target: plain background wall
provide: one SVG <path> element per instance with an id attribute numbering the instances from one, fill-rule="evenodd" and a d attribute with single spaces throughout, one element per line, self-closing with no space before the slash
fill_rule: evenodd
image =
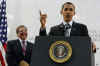
<path id="1" fill-rule="evenodd" d="M 49 32 L 50 27 L 55 25 L 61 23 L 62 19 L 62 15 L 61 17 L 60 12 L 61 6 L 64 2 L 69 1 L 70 1 L 75 4 L 76 8 L 76 14 L 73 19 L 76 21 L 87 25 L 89 32 L 90 36 L 92 37 L 94 42 L 96 43 L 97 49 L 97 53 L 95 54 L 96 66 L 100 66 L 100 57 L 99 59 L 100 55 L 100 14 L 99 16 L 100 8 L 100 0 L 7 0 L 7 13 L 8 29 L 8 40 L 16 39 L 17 38 L 16 34 L 15 30 L 16 32 L 16 27 L 20 25 L 24 25 L 27 26 L 28 30 L 28 39 L 29 41 L 34 42 L 35 38 L 39 33 L 40 26 L 40 22 L 39 18 L 40 18 L 39 10 L 43 11 L 41 12 L 43 13 L 47 13 L 48 15 L 46 27 L 48 32 Z"/>

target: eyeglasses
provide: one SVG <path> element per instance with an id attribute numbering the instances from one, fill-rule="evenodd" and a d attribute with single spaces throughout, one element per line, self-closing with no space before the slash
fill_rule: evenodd
<path id="1" fill-rule="evenodd" d="M 22 31 L 18 31 L 18 33 L 23 33 L 28 31 L 25 30 L 20 30 Z"/>

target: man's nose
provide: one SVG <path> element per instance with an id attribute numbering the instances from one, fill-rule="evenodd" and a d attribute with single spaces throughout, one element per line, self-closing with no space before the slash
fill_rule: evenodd
<path id="1" fill-rule="evenodd" d="M 68 10 L 65 12 L 68 14 L 70 14 L 70 11 Z"/>

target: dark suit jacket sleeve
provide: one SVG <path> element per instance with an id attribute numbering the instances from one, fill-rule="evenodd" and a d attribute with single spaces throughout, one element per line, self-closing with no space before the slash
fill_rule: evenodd
<path id="1" fill-rule="evenodd" d="M 29 42 L 28 42 L 27 46 L 29 46 L 27 48 L 25 57 L 23 56 L 22 51 L 19 50 L 22 48 L 18 48 L 17 44 L 15 43 L 18 41 L 14 40 L 15 41 L 11 40 L 13 41 L 8 41 L 7 44 L 7 50 L 6 57 L 8 65 L 9 66 L 18 66 L 19 62 L 22 60 L 24 60 L 30 64 L 31 57 L 32 53 L 33 44 Z"/>
<path id="2" fill-rule="evenodd" d="M 49 36 L 56 36 L 55 31 L 58 31 L 57 30 L 59 28 L 51 27 L 49 34 Z M 55 30 L 55 29 L 56 29 L 56 30 Z"/>
<path id="3" fill-rule="evenodd" d="M 40 30 L 39 35 L 42 36 L 47 36 L 46 27 L 45 29 L 41 29 L 40 27 Z M 54 27 L 51 27 L 50 31 L 48 35 L 50 36 L 54 35 L 55 30 Z"/>
<path id="4" fill-rule="evenodd" d="M 8 65 L 9 66 L 13 66 L 17 64 L 15 60 L 17 58 L 13 57 L 16 55 L 14 55 L 13 46 L 12 42 L 8 42 L 7 45 L 6 57 Z M 12 63 L 12 61 L 13 61 L 13 62 Z"/>
<path id="5" fill-rule="evenodd" d="M 34 44 L 30 42 L 28 42 L 28 48 L 26 52 L 26 56 L 25 61 L 29 63 L 30 65 L 32 53 L 32 50 L 34 46 Z"/>
<path id="6" fill-rule="evenodd" d="M 42 29 L 41 27 L 40 30 L 39 35 L 42 36 L 46 36 L 47 35 L 46 28 Z"/>

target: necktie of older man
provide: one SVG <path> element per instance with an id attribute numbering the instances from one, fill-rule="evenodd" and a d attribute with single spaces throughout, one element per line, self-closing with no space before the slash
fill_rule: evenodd
<path id="1" fill-rule="evenodd" d="M 23 47 L 22 45 L 23 54 L 25 55 L 26 48 L 24 39 L 22 42 Z"/>
<path id="2" fill-rule="evenodd" d="M 69 29 L 71 28 L 70 24 L 65 24 L 65 37 L 70 37 L 70 34 Z"/>

